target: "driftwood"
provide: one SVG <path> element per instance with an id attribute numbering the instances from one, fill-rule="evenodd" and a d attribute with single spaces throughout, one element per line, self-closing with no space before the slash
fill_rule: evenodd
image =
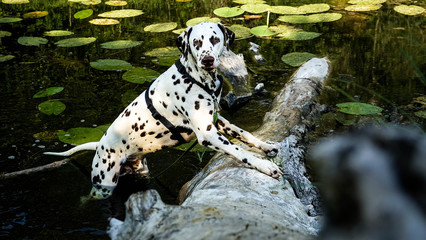
<path id="1" fill-rule="evenodd" d="M 68 163 L 72 159 L 67 158 L 66 159 L 58 161 L 52 162 L 52 163 L 36 167 L 22 170 L 8 173 L 0 174 L 0 178 L 10 178 L 28 174 L 44 171 L 60 167 Z"/>
<path id="2" fill-rule="evenodd" d="M 221 154 L 216 154 L 203 170 L 181 189 L 181 205 L 175 206 L 164 204 L 155 190 L 133 194 L 126 203 L 126 216 L 124 222 L 114 219 L 110 221 L 109 235 L 113 239 L 301 239 L 312 239 L 317 235 L 320 225 L 317 218 L 311 216 L 307 213 L 315 210 L 312 204 L 318 200 L 318 192 L 306 177 L 303 161 L 303 146 L 299 146 L 306 131 L 306 126 L 311 118 L 318 113 L 316 102 L 330 69 L 327 60 L 315 58 L 304 64 L 293 76 L 274 101 L 272 110 L 265 117 L 263 126 L 253 134 L 262 139 L 280 142 L 280 155 L 274 159 L 282 163 L 286 179 L 276 180 L 257 171 L 243 167 L 231 157 Z"/>

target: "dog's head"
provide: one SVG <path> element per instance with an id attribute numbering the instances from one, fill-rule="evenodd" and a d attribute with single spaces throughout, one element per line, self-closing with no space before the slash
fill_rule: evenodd
<path id="1" fill-rule="evenodd" d="M 230 45 L 234 42 L 235 34 L 220 23 L 203 22 L 192 27 L 188 27 L 176 40 L 177 46 L 182 53 L 186 60 L 192 57 L 197 66 L 207 71 L 211 71 L 217 68 L 220 63 L 219 57 L 223 51 L 229 51 Z"/>

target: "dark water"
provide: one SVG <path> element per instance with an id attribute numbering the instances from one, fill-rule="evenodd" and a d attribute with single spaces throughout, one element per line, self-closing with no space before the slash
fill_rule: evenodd
<path id="1" fill-rule="evenodd" d="M 231 6 L 231 1 L 194 1 L 187 3 L 177 3 L 173 1 L 128 1 L 126 8 L 141 9 L 146 13 L 140 16 L 121 20 L 121 26 L 95 26 L 88 23 L 90 19 L 77 20 L 71 16 L 76 12 L 90 7 L 69 3 L 64 0 L 47 1 L 34 0 L 28 5 L 8 5 L 0 3 L 0 16 L 21 16 L 25 13 L 37 10 L 47 10 L 49 15 L 40 19 L 30 19 L 10 24 L 0 24 L 0 30 L 12 32 L 13 36 L 1 38 L 0 55 L 12 54 L 17 58 L 0 64 L 0 114 L 0 172 L 10 172 L 46 164 L 60 159 L 41 155 L 43 151 L 61 151 L 70 148 L 57 140 L 51 141 L 36 139 L 33 134 L 77 127 L 90 127 L 111 123 L 125 106 L 123 95 L 142 92 L 147 85 L 132 84 L 121 79 L 122 72 L 101 72 L 90 67 L 88 62 L 109 58 L 126 60 L 134 66 L 146 67 L 162 72 L 168 68 L 154 64 L 145 52 L 157 47 L 174 46 L 176 35 L 172 33 L 145 33 L 142 28 L 152 23 L 173 21 L 178 23 L 178 28 L 185 27 L 185 22 L 193 17 L 212 16 L 213 9 L 224 6 Z M 234 123 L 248 130 L 257 129 L 274 95 L 285 83 L 295 69 L 283 63 L 280 59 L 282 55 L 291 52 L 308 52 L 330 59 L 333 69 L 329 86 L 325 90 L 321 101 L 334 109 L 336 103 L 355 100 L 383 107 L 385 112 L 379 117 L 381 122 L 418 123 L 419 128 L 425 128 L 424 121 L 412 114 L 423 106 L 413 103 L 413 98 L 425 96 L 425 86 L 418 72 L 425 74 L 425 16 L 404 16 L 393 11 L 392 3 L 387 3 L 380 10 L 369 13 L 349 13 L 342 10 L 346 1 L 294 1 L 266 1 L 271 5 L 327 2 L 333 6 L 331 11 L 343 13 L 343 18 L 337 22 L 301 25 L 304 30 L 324 33 L 319 38 L 306 41 L 282 41 L 254 38 L 236 41 L 233 47 L 234 52 L 244 54 L 248 67 L 256 73 L 251 73 L 251 85 L 263 82 L 267 91 L 266 95 L 253 97 L 250 102 L 236 111 L 221 113 Z M 101 201 L 81 201 L 87 195 L 91 185 L 88 177 L 92 156 L 91 152 L 75 155 L 72 164 L 46 172 L 37 173 L 0 181 L 0 237 L 15 239 L 30 238 L 88 239 L 107 238 L 105 232 L 108 217 L 111 213 L 111 202 Z M 176 203 L 177 190 L 207 163 L 208 155 L 201 164 L 194 153 L 184 157 L 185 164 L 178 164 L 149 185 L 159 190 L 166 202 Z M 90 45 L 74 48 L 58 48 L 54 44 L 59 38 L 49 38 L 48 44 L 37 47 L 20 46 L 16 40 L 22 36 L 42 36 L 45 31 L 54 29 L 72 30 L 76 37 L 96 37 L 97 41 Z M 60 98 L 66 105 L 66 110 L 58 116 L 48 116 L 40 112 L 36 106 L 43 100 L 31 98 L 39 90 L 52 86 L 64 86 L 64 91 L 52 98 Z M 347 128 L 343 126 L 341 118 L 362 122 L 366 118 L 342 116 L 333 112 L 324 115 L 312 132 L 313 137 L 327 136 L 332 131 L 341 131 Z M 176 150 L 170 150 L 149 156 L 149 165 L 153 175 L 172 163 L 181 152 Z M 119 39 L 129 39 L 143 41 L 141 46 L 125 50 L 108 50 L 100 48 L 100 43 Z M 250 41 L 259 44 L 266 63 L 257 63 L 248 49 Z M 231 24 L 243 24 L 251 27 L 264 23 L 266 19 L 256 20 L 223 20 Z M 95 14 L 114 9 L 101 3 L 93 7 Z M 277 15 L 271 14 L 271 24 L 278 25 Z M 405 115 L 396 109 L 404 109 Z"/>

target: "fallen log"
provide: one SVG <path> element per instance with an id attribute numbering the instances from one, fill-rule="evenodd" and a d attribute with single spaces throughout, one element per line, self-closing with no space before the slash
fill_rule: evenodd
<path id="1" fill-rule="evenodd" d="M 183 187 L 180 194 L 181 204 L 177 206 L 164 204 L 158 193 L 154 190 L 133 194 L 126 203 L 126 216 L 124 222 L 111 218 L 109 232 L 111 239 L 269 239 L 311 239 L 317 235 L 320 225 L 316 217 L 309 216 L 308 212 L 314 210 L 312 204 L 318 197 L 318 192 L 305 176 L 306 172 L 303 162 L 304 150 L 299 144 L 306 132 L 306 125 L 310 124 L 310 119 L 318 114 L 317 100 L 330 70 L 327 60 L 316 58 L 307 62 L 296 72 L 274 100 L 272 110 L 264 117 L 264 124 L 253 134 L 262 139 L 280 142 L 280 154 L 274 160 L 282 164 L 286 178 L 277 180 L 255 170 L 246 168 L 230 157 L 223 154 L 216 154 L 201 172 Z"/>

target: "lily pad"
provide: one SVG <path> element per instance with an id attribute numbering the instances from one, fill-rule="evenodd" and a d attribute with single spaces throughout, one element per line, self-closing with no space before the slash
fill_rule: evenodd
<path id="1" fill-rule="evenodd" d="M 179 35 L 185 31 L 187 29 L 185 28 L 182 28 L 178 29 L 171 31 L 175 34 Z"/>
<path id="2" fill-rule="evenodd" d="M 101 129 L 97 128 L 89 128 L 81 127 L 79 128 L 74 128 L 68 129 L 68 131 L 59 130 L 57 134 L 58 137 L 60 141 L 65 143 L 78 145 L 83 144 L 89 142 L 94 142 L 99 141 L 102 137 L 104 133 Z"/>
<path id="3" fill-rule="evenodd" d="M 279 25 L 277 26 L 273 26 L 269 27 L 270 30 L 276 33 L 277 33 L 277 37 L 278 37 L 285 40 L 309 40 L 317 37 L 321 35 L 321 33 L 311 32 L 306 32 L 301 29 L 286 25 Z"/>
<path id="4" fill-rule="evenodd" d="M 120 23 L 119 21 L 114 19 L 110 19 L 106 18 L 107 19 L 93 19 L 88 22 L 94 25 L 115 25 Z"/>
<path id="5" fill-rule="evenodd" d="M 40 91 L 33 95 L 33 98 L 40 98 L 50 96 L 58 93 L 62 91 L 63 91 L 64 87 L 50 87 L 45 89 L 44 89 Z"/>
<path id="6" fill-rule="evenodd" d="M 232 25 L 233 26 L 227 27 L 233 32 L 234 32 L 236 40 L 237 39 L 243 39 L 251 37 L 253 35 L 250 33 L 250 29 L 244 26 L 236 24 Z"/>
<path id="7" fill-rule="evenodd" d="M 43 131 L 45 132 L 40 132 L 33 135 L 34 138 L 40 140 L 47 142 L 52 142 L 58 139 L 57 135 L 57 131 Z"/>
<path id="8" fill-rule="evenodd" d="M 204 22 L 211 22 L 216 23 L 220 22 L 220 19 L 219 18 L 203 17 L 197 17 L 199 18 L 194 18 L 187 21 L 186 24 L 189 28 L 189 26 L 193 26 L 199 23 Z"/>
<path id="9" fill-rule="evenodd" d="M 241 4 L 262 4 L 266 2 L 263 0 L 233 0 L 234 3 Z"/>
<path id="10" fill-rule="evenodd" d="M 251 29 L 250 28 L 250 33 L 252 33 L 254 35 L 262 37 L 272 36 L 276 34 L 275 33 L 269 30 L 268 26 L 264 25 L 260 26 L 258 26 Z"/>
<path id="11" fill-rule="evenodd" d="M 150 25 L 145 27 L 144 30 L 144 31 L 149 32 L 165 32 L 170 31 L 176 28 L 177 27 L 177 23 L 175 22 L 168 22 L 166 23 L 159 23 Z"/>
<path id="12" fill-rule="evenodd" d="M 337 104 L 335 105 L 339 108 L 338 111 L 349 114 L 358 115 L 368 115 L 381 113 L 383 109 L 379 107 L 369 104 L 357 102 L 348 102 L 344 103 Z"/>
<path id="13" fill-rule="evenodd" d="M 375 5 L 361 5 L 356 4 L 358 5 L 352 5 L 345 7 L 345 10 L 348 11 L 364 12 L 371 11 L 375 11 L 381 8 L 383 6 L 379 4 Z"/>
<path id="14" fill-rule="evenodd" d="M 315 55 L 311 53 L 303 52 L 294 52 L 282 56 L 281 60 L 285 63 L 291 66 L 296 67 L 300 66 L 301 65 L 305 62 L 314 57 L 315 57 Z"/>
<path id="15" fill-rule="evenodd" d="M 147 52 L 145 52 L 145 55 L 153 57 L 179 57 L 181 53 L 177 47 L 165 47 L 161 48 L 156 48 L 151 50 Z"/>
<path id="16" fill-rule="evenodd" d="M 5 37 L 13 36 L 12 35 L 12 33 L 7 31 L 0 31 L 0 38 Z"/>
<path id="17" fill-rule="evenodd" d="M 214 10 L 213 13 L 218 16 L 228 18 L 238 16 L 244 13 L 244 10 L 241 9 L 237 7 L 231 7 L 233 8 L 227 7 L 223 7 Z"/>
<path id="18" fill-rule="evenodd" d="M 80 46 L 87 45 L 96 41 L 96 38 L 92 37 L 86 37 L 88 38 L 82 37 L 78 38 L 72 38 L 61 40 L 55 43 L 58 47 L 76 47 Z"/>
<path id="19" fill-rule="evenodd" d="M 58 115 L 63 112 L 66 108 L 66 105 L 60 101 L 58 100 L 50 100 L 43 102 L 38 105 L 38 110 L 47 115 Z"/>
<path id="20" fill-rule="evenodd" d="M 372 5 L 385 3 L 388 0 L 351 0 L 347 2 L 350 4 L 367 5 Z"/>
<path id="21" fill-rule="evenodd" d="M 160 76 L 161 74 L 156 71 L 149 69 L 147 69 L 138 67 L 130 70 L 123 74 L 123 79 L 129 82 L 133 83 L 142 84 L 146 82 L 150 82 Z"/>
<path id="22" fill-rule="evenodd" d="M 112 18 L 120 18 L 135 17 L 143 14 L 144 12 L 140 10 L 132 9 L 120 9 L 122 10 L 117 10 L 101 13 L 103 14 L 99 14 L 99 17 Z"/>
<path id="23" fill-rule="evenodd" d="M 43 44 L 45 44 L 49 41 L 45 38 L 39 37 L 21 37 L 17 40 L 19 44 L 26 46 L 39 46 Z"/>
<path id="24" fill-rule="evenodd" d="M 135 47 L 140 45 L 143 42 L 138 41 L 126 40 L 115 40 L 117 41 L 113 41 L 100 44 L 102 48 L 109 49 L 123 49 Z"/>
<path id="25" fill-rule="evenodd" d="M 29 2 L 29 0 L 2 0 L 2 3 L 7 4 L 28 4 Z"/>
<path id="26" fill-rule="evenodd" d="M 0 23 L 11 23 L 18 22 L 23 20 L 22 18 L 14 17 L 2 17 L 4 18 L 0 18 Z"/>
<path id="27" fill-rule="evenodd" d="M 157 58 L 152 60 L 152 62 L 161 66 L 170 66 L 174 64 L 175 62 L 179 57 L 160 57 L 162 58 Z"/>
<path id="28" fill-rule="evenodd" d="M 308 14 L 324 12 L 328 11 L 330 8 L 329 4 L 321 3 L 319 4 L 311 4 L 303 5 L 298 7 L 298 10 L 300 14 Z"/>
<path id="29" fill-rule="evenodd" d="M 397 12 L 406 15 L 417 15 L 421 14 L 425 12 L 425 10 L 423 7 L 412 5 L 400 5 L 398 6 L 397 6 L 393 9 Z"/>
<path id="30" fill-rule="evenodd" d="M 272 13 L 281 14 L 286 14 L 290 15 L 295 14 L 300 14 L 297 7 L 285 6 L 271 6 L 271 11 Z"/>
<path id="31" fill-rule="evenodd" d="M 93 14 L 93 10 L 91 9 L 85 9 L 87 10 L 82 10 L 77 12 L 74 14 L 74 18 L 79 19 L 84 19 L 89 17 Z"/>
<path id="32" fill-rule="evenodd" d="M 46 36 L 55 37 L 68 36 L 74 34 L 73 32 L 64 30 L 50 30 L 52 31 L 48 31 L 43 34 Z"/>
<path id="33" fill-rule="evenodd" d="M 90 62 L 90 66 L 96 69 L 100 70 L 109 71 L 113 71 L 128 70 L 132 68 L 132 65 L 129 63 L 123 60 L 115 59 L 100 59 L 94 62 Z"/>
<path id="34" fill-rule="evenodd" d="M 268 12 L 266 11 L 271 10 L 271 6 L 266 4 L 246 4 L 241 6 L 241 9 L 250 13 L 259 14 L 259 13 Z"/>
<path id="35" fill-rule="evenodd" d="M 9 61 L 10 60 L 16 57 L 12 55 L 4 55 L 0 54 L 0 63 L 3 62 Z"/>
<path id="36" fill-rule="evenodd" d="M 326 22 L 330 22 L 339 20 L 342 16 L 342 14 L 338 13 L 323 13 L 319 14 L 315 14 L 304 16 L 300 15 L 296 15 L 282 16 L 277 19 L 284 22 L 286 22 L 295 24 L 300 23 L 311 23 Z"/>
<path id="37" fill-rule="evenodd" d="M 426 119 L 426 110 L 421 110 L 423 111 L 418 111 L 414 113 L 417 117 L 421 118 Z"/>
<path id="38" fill-rule="evenodd" d="M 127 2 L 125 1 L 106 1 L 105 4 L 111 6 L 117 6 L 115 7 L 122 6 L 126 6 L 127 4 Z"/>
<path id="39" fill-rule="evenodd" d="M 24 19 L 28 19 L 29 18 L 33 19 L 36 18 L 40 18 L 44 17 L 48 15 L 48 12 L 46 11 L 32 11 L 34 12 L 25 13 L 23 16 Z"/>
<path id="40" fill-rule="evenodd" d="M 82 0 L 84 1 L 80 1 L 79 3 L 85 5 L 97 5 L 101 3 L 103 1 L 101 0 Z"/>

